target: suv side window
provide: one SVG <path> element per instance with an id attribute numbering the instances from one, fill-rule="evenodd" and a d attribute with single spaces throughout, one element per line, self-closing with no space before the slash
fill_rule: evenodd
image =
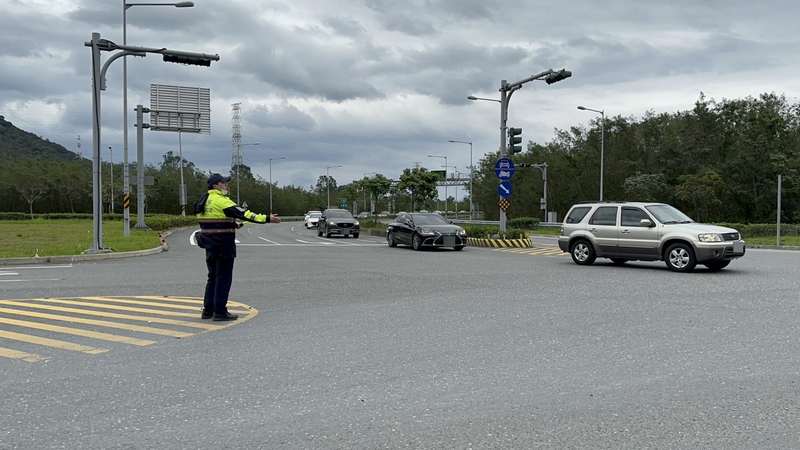
<path id="1" fill-rule="evenodd" d="M 571 210 L 564 222 L 570 224 L 574 223 L 578 223 L 582 221 L 585 216 L 589 211 L 591 207 L 586 206 L 584 207 L 576 207 Z"/>
<path id="2" fill-rule="evenodd" d="M 615 226 L 618 207 L 599 207 L 591 218 L 589 222 L 590 224 L 597 225 Z"/>
<path id="3" fill-rule="evenodd" d="M 623 207 L 621 215 L 621 226 L 641 227 L 642 226 L 640 221 L 643 219 L 652 220 L 645 212 L 637 208 Z"/>

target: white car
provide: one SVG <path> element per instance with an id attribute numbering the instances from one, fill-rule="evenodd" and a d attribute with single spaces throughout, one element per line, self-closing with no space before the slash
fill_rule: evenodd
<path id="1" fill-rule="evenodd" d="M 320 211 L 310 211 L 305 215 L 304 224 L 307 229 L 313 228 L 318 226 L 319 219 L 322 215 Z"/>

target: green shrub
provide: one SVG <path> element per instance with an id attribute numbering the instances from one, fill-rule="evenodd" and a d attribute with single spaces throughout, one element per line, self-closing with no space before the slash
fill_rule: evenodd
<path id="1" fill-rule="evenodd" d="M 461 226 L 465 229 L 469 237 L 486 239 L 491 236 L 495 236 L 499 235 L 500 231 L 499 225 L 478 225 L 462 224 Z M 519 239 L 522 234 L 524 239 L 528 237 L 529 231 L 521 228 L 507 228 L 505 234 L 507 239 Z"/>
<path id="2" fill-rule="evenodd" d="M 531 217 L 519 217 L 521 218 L 509 219 L 507 222 L 507 228 L 518 228 L 527 230 L 531 230 L 535 227 L 540 223 L 539 219 Z"/>

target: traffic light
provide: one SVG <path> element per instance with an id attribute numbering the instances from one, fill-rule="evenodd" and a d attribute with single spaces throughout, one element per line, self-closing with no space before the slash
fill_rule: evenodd
<path id="1" fill-rule="evenodd" d="M 522 133 L 522 129 L 510 127 L 508 130 L 508 153 L 511 155 L 522 151 L 522 146 L 516 144 L 521 144 L 522 138 L 518 136 Z"/>
<path id="2" fill-rule="evenodd" d="M 572 76 L 572 72 L 564 69 L 553 73 L 547 76 L 545 80 L 547 84 L 552 84 L 563 80 Z"/>
<path id="3" fill-rule="evenodd" d="M 530 163 L 520 163 L 522 164 L 518 164 L 517 167 L 527 168 L 532 166 L 532 164 Z"/>
<path id="4" fill-rule="evenodd" d="M 163 59 L 164 62 L 170 62 L 188 65 L 194 65 L 205 66 L 207 67 L 211 65 L 211 60 L 204 58 L 189 56 L 180 56 L 164 54 Z"/>

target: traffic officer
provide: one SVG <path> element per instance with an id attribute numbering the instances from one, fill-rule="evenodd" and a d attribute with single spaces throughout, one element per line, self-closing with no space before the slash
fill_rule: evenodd
<path id="1" fill-rule="evenodd" d="M 200 318 L 221 321 L 237 320 L 238 316 L 229 313 L 226 307 L 232 282 L 234 260 L 236 256 L 235 231 L 243 226 L 237 219 L 258 223 L 281 223 L 280 219 L 274 215 L 257 214 L 239 206 L 228 197 L 228 183 L 232 177 L 224 177 L 218 173 L 210 175 L 207 183 L 209 190 L 194 204 L 194 211 L 197 216 L 201 231 L 195 235 L 198 245 L 206 250 L 206 259 L 208 274 L 204 297 L 204 308 Z"/>

